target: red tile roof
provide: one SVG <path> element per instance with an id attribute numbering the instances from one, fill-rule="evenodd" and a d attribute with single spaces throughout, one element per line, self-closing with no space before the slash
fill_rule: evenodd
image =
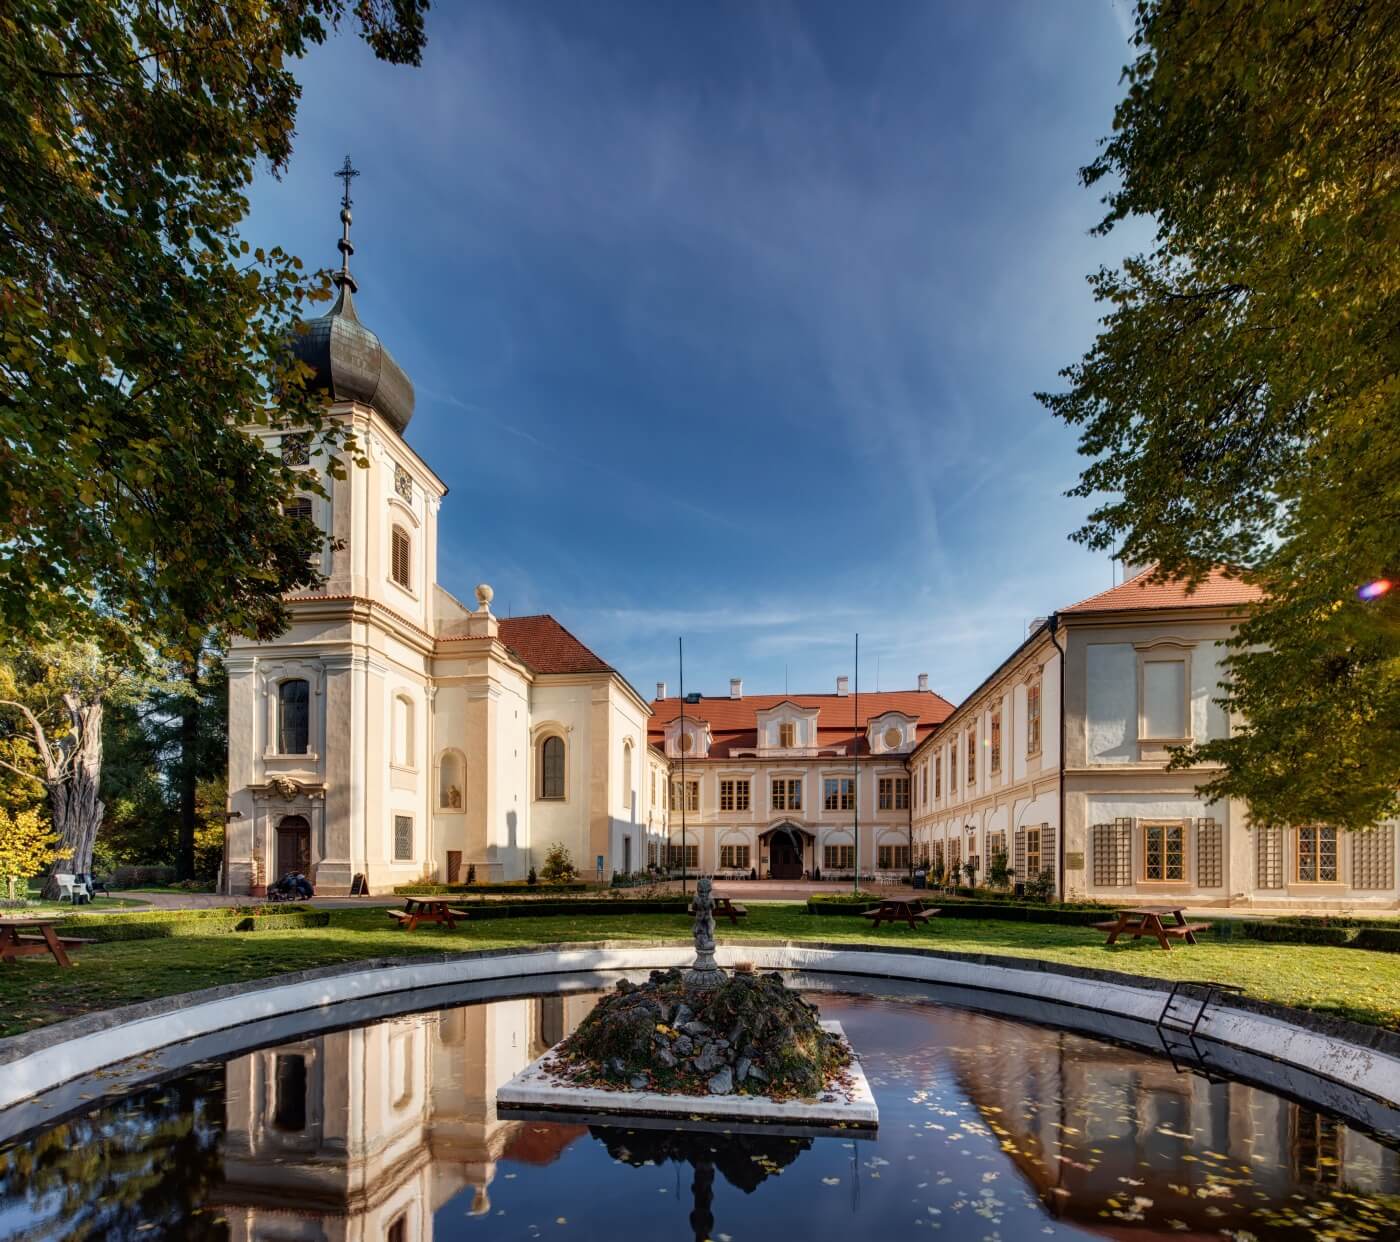
<path id="1" fill-rule="evenodd" d="M 787 701 L 804 710 L 818 709 L 817 749 L 848 747 L 855 730 L 855 695 L 822 694 L 749 695 L 736 699 L 725 696 L 702 697 L 698 703 L 684 703 L 686 719 L 704 722 L 710 726 L 712 741 L 709 758 L 727 758 L 737 751 L 757 747 L 757 714 Z M 865 693 L 859 694 L 861 753 L 868 753 L 863 734 L 871 719 L 895 710 L 917 719 L 916 740 L 921 740 L 953 712 L 954 706 L 935 692 L 914 690 Z M 649 724 L 649 743 L 659 747 L 663 744 L 666 724 L 681 714 L 682 699 L 674 696 L 652 702 L 652 714 Z"/>
<path id="2" fill-rule="evenodd" d="M 1150 567 L 1119 585 L 1061 610 L 1064 615 L 1149 609 L 1167 609 L 1187 607 L 1237 607 L 1253 603 L 1263 597 L 1260 589 L 1231 576 L 1222 568 L 1213 569 L 1192 593 L 1182 580 L 1150 581 L 1153 571 Z"/>
<path id="3" fill-rule="evenodd" d="M 569 632 L 552 616 L 542 614 L 530 616 L 499 619 L 499 638 L 535 673 L 603 673 L 615 670 Z"/>

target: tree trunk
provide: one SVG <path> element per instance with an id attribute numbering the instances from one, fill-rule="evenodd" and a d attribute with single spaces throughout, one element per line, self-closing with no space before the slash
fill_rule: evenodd
<path id="1" fill-rule="evenodd" d="M 44 885 L 43 897 L 56 901 L 59 891 L 55 875 L 59 873 L 90 873 L 94 842 L 102 821 L 103 807 L 99 794 L 102 759 L 102 702 L 84 703 L 72 694 L 65 696 L 72 731 L 63 741 L 64 765 L 45 774 L 50 796 L 53 825 L 66 856 L 54 865 Z"/>
<path id="2" fill-rule="evenodd" d="M 178 880 L 194 879 L 195 834 L 197 822 L 196 811 L 196 795 L 199 760 L 199 731 L 201 706 L 199 668 L 196 662 L 186 667 L 185 676 L 191 693 L 183 701 L 181 706 L 179 789 L 180 817 L 176 864 Z"/>

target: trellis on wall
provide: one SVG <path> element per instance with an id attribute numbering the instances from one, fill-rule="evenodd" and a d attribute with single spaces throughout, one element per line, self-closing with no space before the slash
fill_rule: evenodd
<path id="1" fill-rule="evenodd" d="M 1352 848 L 1352 886 L 1357 889 L 1372 890 L 1388 890 L 1395 886 L 1395 848 L 1393 827 L 1386 825 L 1350 833 Z"/>
<path id="2" fill-rule="evenodd" d="M 1125 887 L 1131 885 L 1131 856 L 1132 818 L 1118 818 L 1113 821 L 1093 825 L 1091 833 L 1093 883 L 1099 887 Z"/>

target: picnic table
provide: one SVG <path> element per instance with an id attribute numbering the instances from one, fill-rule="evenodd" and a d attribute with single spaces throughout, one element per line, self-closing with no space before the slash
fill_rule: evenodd
<path id="1" fill-rule="evenodd" d="M 22 956 L 51 954 L 61 967 L 70 967 L 72 963 L 65 951 L 67 946 L 92 943 L 89 939 L 74 937 L 59 937 L 55 930 L 57 920 L 37 918 L 0 919 L 0 961 L 11 962 Z"/>
<path id="2" fill-rule="evenodd" d="M 728 917 L 731 923 L 737 926 L 740 917 L 746 917 L 748 912 L 745 906 L 734 902 L 729 896 L 712 895 L 712 911 L 715 918 Z M 695 908 L 692 902 L 688 913 L 695 914 Z"/>
<path id="3" fill-rule="evenodd" d="M 906 921 L 912 929 L 919 923 L 927 923 L 930 918 L 940 913 L 942 908 L 925 907 L 921 899 L 910 897 L 891 897 L 882 899 L 877 905 L 863 912 L 864 917 L 872 920 L 872 928 L 878 928 L 882 922 Z"/>
<path id="4" fill-rule="evenodd" d="M 1134 941 L 1148 935 L 1155 938 L 1163 950 L 1171 950 L 1171 939 L 1181 939 L 1190 944 L 1197 944 L 1195 933 L 1210 928 L 1210 923 L 1188 923 L 1182 908 L 1170 907 L 1143 907 L 1120 910 L 1116 918 L 1093 924 L 1095 928 L 1108 932 L 1106 946 L 1114 945 L 1120 935 L 1131 933 Z"/>
<path id="5" fill-rule="evenodd" d="M 399 926 L 409 931 L 415 930 L 420 922 L 431 922 L 453 929 L 458 919 L 465 920 L 470 917 L 469 911 L 454 907 L 446 898 L 406 898 L 404 911 L 389 909 L 386 914 L 397 921 Z"/>

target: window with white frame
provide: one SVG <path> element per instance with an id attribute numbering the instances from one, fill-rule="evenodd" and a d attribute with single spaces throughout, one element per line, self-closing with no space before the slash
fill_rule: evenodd
<path id="1" fill-rule="evenodd" d="M 846 844 L 828 844 L 823 847 L 823 870 L 853 870 L 855 865 L 854 845 Z"/>
<path id="2" fill-rule="evenodd" d="M 852 778 L 841 777 L 839 778 L 825 778 L 823 785 L 823 802 L 825 810 L 849 810 L 854 808 L 854 782 Z"/>
<path id="3" fill-rule="evenodd" d="M 565 796 L 565 764 L 566 756 L 564 739 L 556 734 L 550 734 L 539 741 L 537 752 L 538 776 L 538 797 L 542 800 L 563 800 Z"/>
<path id="4" fill-rule="evenodd" d="M 698 844 L 684 844 L 674 843 L 669 846 L 668 853 L 669 866 L 673 869 L 684 869 L 688 871 L 696 871 L 699 867 L 699 849 Z"/>
<path id="5" fill-rule="evenodd" d="M 800 778 L 774 778 L 771 783 L 772 805 L 774 810 L 800 810 L 802 806 L 802 782 Z"/>
<path id="6" fill-rule="evenodd" d="M 684 784 L 686 794 L 685 805 L 685 810 L 689 812 L 697 812 L 699 808 L 699 781 L 686 780 Z M 678 780 L 672 780 L 670 787 L 670 811 L 679 812 L 682 808 L 682 783 Z"/>
<path id="7" fill-rule="evenodd" d="M 1340 879 L 1338 864 L 1337 830 L 1330 827 L 1313 826 L 1296 828 L 1296 876 L 1299 883 L 1333 883 Z"/>
<path id="8" fill-rule="evenodd" d="M 883 871 L 900 870 L 907 870 L 910 865 L 910 848 L 906 843 L 896 845 L 879 845 L 877 853 L 877 868 Z"/>
<path id="9" fill-rule="evenodd" d="M 796 745 L 796 725 L 792 722 L 781 722 L 778 730 L 779 742 L 779 747 L 785 749 L 793 749 Z"/>
<path id="10" fill-rule="evenodd" d="M 412 861 L 414 856 L 414 822 L 412 816 L 396 814 L 393 818 L 393 857 L 396 862 Z"/>
<path id="11" fill-rule="evenodd" d="M 721 868 L 734 870 L 750 868 L 750 846 L 746 844 L 726 844 L 720 846 L 720 864 Z"/>
<path id="12" fill-rule="evenodd" d="M 310 688 L 308 680 L 299 678 L 282 681 L 278 687 L 277 753 L 285 755 L 296 755 L 309 753 L 310 747 L 309 730 L 310 722 Z"/>
<path id="13" fill-rule="evenodd" d="M 883 776 L 878 779 L 878 807 L 882 810 L 909 809 L 909 781 L 908 777 Z"/>
<path id="14" fill-rule="evenodd" d="M 727 812 L 741 812 L 750 810 L 751 802 L 751 788 L 749 779 L 723 778 L 720 782 L 720 810 Z"/>

